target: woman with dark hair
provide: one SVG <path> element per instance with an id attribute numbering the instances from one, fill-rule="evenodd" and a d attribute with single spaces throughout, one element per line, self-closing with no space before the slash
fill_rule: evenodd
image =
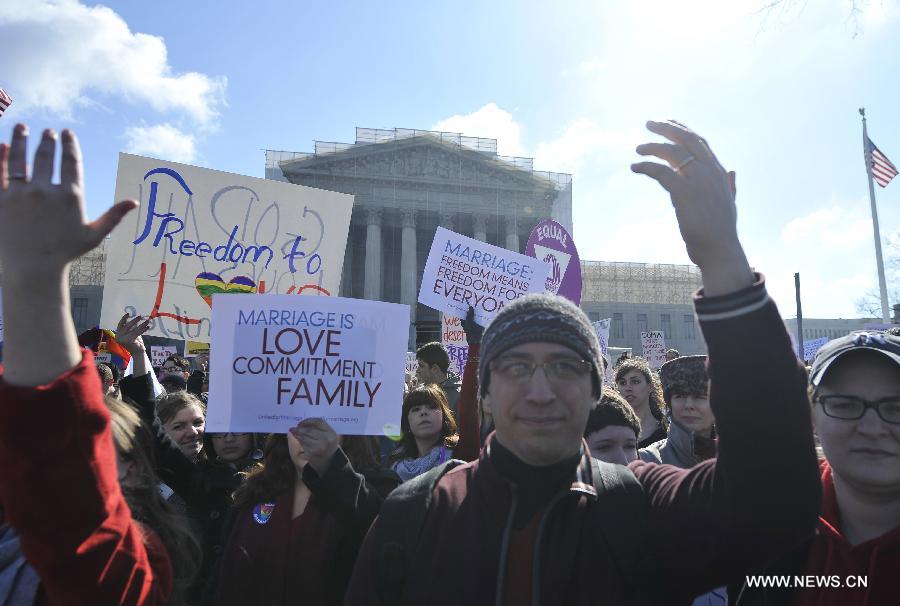
<path id="1" fill-rule="evenodd" d="M 641 428 L 638 445 L 638 450 L 667 437 L 669 424 L 664 412 L 664 400 L 661 386 L 658 378 L 645 359 L 638 357 L 632 357 L 624 360 L 615 368 L 615 379 L 618 390 L 624 399 L 629 403 L 640 420 Z"/>
<path id="2" fill-rule="evenodd" d="M 459 442 L 459 430 L 444 393 L 440 387 L 434 384 L 429 384 L 418 387 L 409 392 L 403 401 L 401 417 L 401 437 L 399 445 L 392 456 L 392 468 L 400 477 L 405 482 L 453 458 L 453 450 Z"/>
<path id="3" fill-rule="evenodd" d="M 302 603 L 306 605 L 341 605 L 359 548 L 386 495 L 400 483 L 396 475 L 379 467 L 375 457 L 374 439 L 361 436 L 338 436 L 326 422 L 320 419 L 307 419 L 287 433 L 271 435 L 266 442 L 263 461 L 252 468 L 234 496 L 235 508 L 231 516 L 228 537 L 218 572 L 216 604 L 224 605 Z"/>

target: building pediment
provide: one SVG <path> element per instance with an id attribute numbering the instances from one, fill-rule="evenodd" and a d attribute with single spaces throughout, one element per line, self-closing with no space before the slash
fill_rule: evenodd
<path id="1" fill-rule="evenodd" d="M 523 190 L 535 193 L 546 192 L 555 195 L 554 184 L 548 179 L 537 176 L 530 170 L 519 168 L 495 155 L 481 152 L 441 141 L 436 137 L 426 134 L 382 143 L 358 144 L 332 153 L 311 155 L 304 158 L 280 162 L 279 166 L 286 178 L 300 184 L 314 175 L 347 178 L 401 180 L 413 183 L 477 187 Z"/>

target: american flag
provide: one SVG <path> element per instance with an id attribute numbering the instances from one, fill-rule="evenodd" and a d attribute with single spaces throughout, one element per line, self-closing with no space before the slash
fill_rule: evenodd
<path id="1" fill-rule="evenodd" d="M 874 179 L 882 188 L 886 187 L 891 180 L 898 174 L 898 170 L 894 165 L 875 145 L 871 140 L 867 138 L 869 154 L 869 159 Z"/>
<path id="2" fill-rule="evenodd" d="M 4 90 L 0 87 L 0 116 L 2 116 L 6 109 L 12 104 L 12 100 Z"/>

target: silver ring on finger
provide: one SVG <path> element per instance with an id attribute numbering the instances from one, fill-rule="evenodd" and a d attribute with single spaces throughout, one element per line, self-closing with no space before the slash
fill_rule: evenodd
<path id="1" fill-rule="evenodd" d="M 673 168 L 674 172 L 681 174 L 681 170 L 696 159 L 694 155 L 689 155 L 688 157 Z"/>

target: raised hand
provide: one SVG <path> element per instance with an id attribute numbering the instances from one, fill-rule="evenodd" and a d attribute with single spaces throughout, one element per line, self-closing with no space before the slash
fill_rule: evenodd
<path id="1" fill-rule="evenodd" d="M 723 168 L 705 140 L 685 126 L 674 121 L 662 122 L 649 121 L 647 129 L 668 139 L 672 143 L 647 143 L 638 146 L 636 150 L 640 155 L 657 157 L 667 162 L 669 166 L 653 162 L 640 162 L 631 166 L 634 172 L 644 174 L 654 179 L 669 192 L 681 233 L 691 260 L 702 269 L 705 295 L 719 295 L 745 288 L 753 282 L 752 273 L 737 235 L 734 175 Z"/>
<path id="2" fill-rule="evenodd" d="M 120 344 L 133 356 L 140 355 L 145 351 L 145 347 L 141 337 L 149 328 L 151 321 L 140 316 L 131 317 L 126 312 L 119 321 L 116 330 L 116 341 Z"/>
<path id="3" fill-rule="evenodd" d="M 339 437 L 330 425 L 322 419 L 318 418 L 304 419 L 295 427 L 290 430 L 303 448 L 306 458 L 314 470 L 321 476 L 325 474 L 340 443 Z"/>
<path id="4" fill-rule="evenodd" d="M 0 144 L 0 261 L 6 273 L 39 277 L 64 270 L 70 262 L 98 245 L 137 203 L 131 200 L 119 202 L 95 221 L 87 222 L 85 217 L 81 154 L 77 140 L 71 131 L 64 130 L 62 134 L 62 156 L 59 185 L 52 182 L 57 134 L 50 129 L 44 130 L 34 157 L 32 177 L 28 180 L 26 154 L 28 128 L 20 123 L 14 129 L 10 146 Z"/>

